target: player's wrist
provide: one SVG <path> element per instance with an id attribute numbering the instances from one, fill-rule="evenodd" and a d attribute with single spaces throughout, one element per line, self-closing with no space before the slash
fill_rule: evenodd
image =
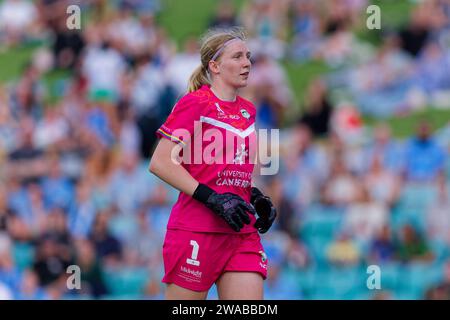
<path id="1" fill-rule="evenodd" d="M 210 196 L 215 193 L 215 191 L 209 187 L 204 184 L 200 183 L 199 183 L 192 196 L 195 199 L 205 204 L 206 204 Z"/>

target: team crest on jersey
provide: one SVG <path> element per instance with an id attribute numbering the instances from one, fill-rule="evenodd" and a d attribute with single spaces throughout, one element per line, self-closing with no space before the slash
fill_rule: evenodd
<path id="1" fill-rule="evenodd" d="M 267 256 L 265 252 L 263 251 L 259 251 L 259 253 L 261 256 L 261 260 L 264 264 L 267 260 Z"/>
<path id="2" fill-rule="evenodd" d="M 243 109 L 240 110 L 240 111 L 243 117 L 247 119 L 247 121 L 250 117 L 250 115 L 247 110 Z"/>

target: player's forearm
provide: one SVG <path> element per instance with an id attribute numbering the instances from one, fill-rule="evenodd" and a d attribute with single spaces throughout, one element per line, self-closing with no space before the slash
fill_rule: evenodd
<path id="1" fill-rule="evenodd" d="M 198 185 L 198 181 L 195 180 L 184 167 L 172 160 L 171 155 L 172 149 L 176 145 L 169 141 L 161 140 L 154 153 L 149 168 L 150 172 L 154 174 L 167 183 L 191 197 Z"/>
<path id="2" fill-rule="evenodd" d="M 170 164 L 166 164 L 151 166 L 150 171 L 164 181 L 180 191 L 185 193 L 191 197 L 199 183 L 180 165 Z"/>

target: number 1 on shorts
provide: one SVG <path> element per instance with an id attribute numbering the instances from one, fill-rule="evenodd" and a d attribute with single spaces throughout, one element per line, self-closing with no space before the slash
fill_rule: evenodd
<path id="1" fill-rule="evenodd" d="M 193 247 L 191 258 L 186 260 L 187 263 L 191 265 L 198 266 L 200 265 L 200 261 L 197 260 L 198 253 L 199 249 L 199 247 L 198 243 L 194 240 L 190 240 L 190 245 L 194 246 Z"/>

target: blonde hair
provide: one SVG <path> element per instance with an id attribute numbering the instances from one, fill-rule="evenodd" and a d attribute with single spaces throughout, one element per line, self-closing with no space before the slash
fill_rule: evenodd
<path id="1" fill-rule="evenodd" d="M 198 90 L 203 85 L 210 84 L 210 81 L 208 69 L 209 61 L 219 59 L 227 42 L 234 39 L 239 39 L 243 41 L 247 39 L 246 35 L 243 29 L 239 27 L 234 27 L 227 29 L 213 29 L 208 31 L 202 38 L 200 51 L 201 63 L 194 71 L 190 77 L 188 84 L 188 92 L 192 92 Z"/>

